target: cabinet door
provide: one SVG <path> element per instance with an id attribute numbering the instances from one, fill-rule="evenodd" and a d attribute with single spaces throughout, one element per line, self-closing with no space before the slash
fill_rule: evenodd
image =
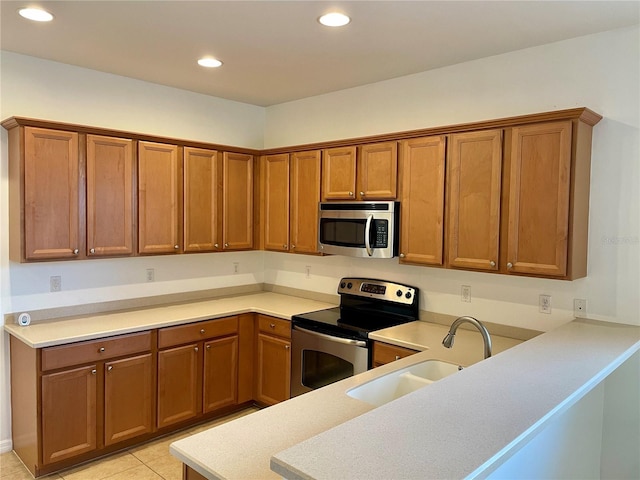
<path id="1" fill-rule="evenodd" d="M 343 147 L 323 150 L 322 169 L 322 198 L 325 200 L 351 200 L 356 198 L 355 194 L 356 190 L 356 147 Z"/>
<path id="2" fill-rule="evenodd" d="M 265 229 L 265 250 L 289 251 L 289 154 L 263 156 L 264 180 L 265 184 L 264 195 Z"/>
<path id="3" fill-rule="evenodd" d="M 197 343 L 158 352 L 158 428 L 160 428 L 195 417 L 201 410 L 201 357 L 200 349 Z"/>
<path id="4" fill-rule="evenodd" d="M 567 257 L 571 154 L 571 121 L 562 121 L 513 128 L 512 133 L 509 196 L 507 271 L 512 272 L 550 276 L 562 276 L 566 275 Z"/>
<path id="5" fill-rule="evenodd" d="M 203 412 L 207 413 L 229 405 L 235 405 L 237 402 L 238 380 L 238 335 L 205 342 L 204 347 L 203 396 Z"/>
<path id="6" fill-rule="evenodd" d="M 401 168 L 402 172 L 401 195 L 401 217 L 400 262 L 430 265 L 443 265 L 443 230 L 445 174 L 445 145 L 446 141 L 444 136 L 434 136 L 401 141 Z"/>
<path id="7" fill-rule="evenodd" d="M 153 427 L 152 403 L 153 377 L 152 370 L 153 366 L 151 353 L 139 356 L 111 362 L 105 364 L 105 382 L 104 423 L 105 445 L 110 445 L 142 434 L 151 432 Z"/>
<path id="8" fill-rule="evenodd" d="M 218 161 L 218 152 L 210 150 L 191 148 L 184 148 L 184 252 L 198 252 L 215 251 L 220 249 L 221 221 L 221 205 L 222 195 L 221 162 Z"/>
<path id="9" fill-rule="evenodd" d="M 293 153 L 291 159 L 291 173 L 290 228 L 290 251 L 296 253 L 318 253 L 318 204 L 321 199 L 321 150 Z"/>
<path id="10" fill-rule="evenodd" d="M 264 404 L 271 405 L 286 400 L 290 397 L 290 378 L 291 372 L 290 341 L 268 335 L 258 334 L 257 347 L 257 377 L 256 400 Z"/>
<path id="11" fill-rule="evenodd" d="M 84 367 L 51 374 L 43 375 L 41 380 L 42 394 L 42 452 L 44 465 L 56 462 L 94 450 L 97 446 L 96 417 L 96 402 L 97 374 L 96 365 Z"/>
<path id="12" fill-rule="evenodd" d="M 81 250 L 79 219 L 79 137 L 77 133 L 28 127 L 24 127 L 24 255 L 26 260 L 65 258 L 75 257 Z"/>
<path id="13" fill-rule="evenodd" d="M 389 142 L 365 145 L 359 147 L 357 172 L 358 184 L 358 197 L 362 200 L 395 200 L 397 193 L 397 142 Z"/>
<path id="14" fill-rule="evenodd" d="M 253 245 L 253 156 L 245 154 L 232 153 L 224 152 L 223 157 L 223 189 L 224 193 L 223 212 L 223 246 L 225 250 L 234 250 L 251 249 Z"/>
<path id="15" fill-rule="evenodd" d="M 178 146 L 147 142 L 139 142 L 139 172 L 138 181 L 139 253 L 157 254 L 178 252 L 180 248 L 179 241 L 179 230 L 181 206 L 180 201 L 180 172 L 178 160 Z"/>
<path id="16" fill-rule="evenodd" d="M 92 135 L 87 135 L 87 157 L 86 161 L 87 189 L 87 256 L 117 255 L 132 255 L 133 248 L 133 140 Z"/>
<path id="17" fill-rule="evenodd" d="M 450 136 L 448 162 L 448 266 L 487 270 L 498 270 L 499 253 L 501 182 L 502 160 L 502 130 L 492 130 L 458 134 Z"/>

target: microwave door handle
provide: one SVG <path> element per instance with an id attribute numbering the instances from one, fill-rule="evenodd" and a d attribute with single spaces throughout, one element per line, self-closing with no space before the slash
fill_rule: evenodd
<path id="1" fill-rule="evenodd" d="M 373 255 L 373 250 L 371 246 L 370 239 L 370 234 L 371 226 L 373 219 L 373 215 L 369 215 L 366 222 L 365 229 L 365 244 L 366 250 L 368 255 L 371 256 Z"/>

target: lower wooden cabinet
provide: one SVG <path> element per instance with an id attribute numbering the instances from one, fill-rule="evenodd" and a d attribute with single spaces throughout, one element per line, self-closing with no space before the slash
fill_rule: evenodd
<path id="1" fill-rule="evenodd" d="M 290 398 L 291 352 L 291 346 L 290 321 L 283 320 L 262 315 L 258 315 L 257 321 L 258 325 L 256 359 L 256 383 L 255 400 L 262 404 L 271 405 L 286 400 Z"/>
<path id="2" fill-rule="evenodd" d="M 199 401 L 201 388 L 200 373 L 200 367 L 201 362 L 198 344 L 191 344 L 158 352 L 158 406 L 157 425 L 159 429 L 166 426 L 193 418 L 199 413 L 202 405 Z"/>
<path id="3" fill-rule="evenodd" d="M 238 393 L 238 362 L 239 342 L 238 335 L 205 342 L 204 350 L 203 387 L 203 412 L 208 413 L 237 403 Z"/>
<path id="4" fill-rule="evenodd" d="M 420 352 L 415 350 L 397 346 L 388 344 L 381 342 L 373 341 L 373 367 L 377 367 L 408 356 L 415 354 Z"/>

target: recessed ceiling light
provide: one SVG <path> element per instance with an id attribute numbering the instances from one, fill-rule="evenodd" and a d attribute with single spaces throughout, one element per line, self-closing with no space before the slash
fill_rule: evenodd
<path id="1" fill-rule="evenodd" d="M 46 11 L 42 9 L 38 8 L 24 8 L 20 9 L 18 13 L 23 17 L 30 20 L 41 22 L 47 22 L 53 20 L 53 15 Z"/>
<path id="2" fill-rule="evenodd" d="M 336 12 L 332 12 L 324 15 L 317 20 L 323 25 L 331 27 L 338 27 L 343 26 L 351 22 L 351 18 L 344 14 Z"/>
<path id="3" fill-rule="evenodd" d="M 222 62 L 214 58 L 210 57 L 205 57 L 198 60 L 198 64 L 201 66 L 209 68 L 216 68 L 221 66 Z"/>

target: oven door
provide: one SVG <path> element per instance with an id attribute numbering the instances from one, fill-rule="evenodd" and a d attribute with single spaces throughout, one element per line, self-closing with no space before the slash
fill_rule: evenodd
<path id="1" fill-rule="evenodd" d="M 291 393 L 292 397 L 296 396 L 363 372 L 368 369 L 368 345 L 366 341 L 341 338 L 313 331 L 294 324 L 292 331 L 292 342 Z"/>

